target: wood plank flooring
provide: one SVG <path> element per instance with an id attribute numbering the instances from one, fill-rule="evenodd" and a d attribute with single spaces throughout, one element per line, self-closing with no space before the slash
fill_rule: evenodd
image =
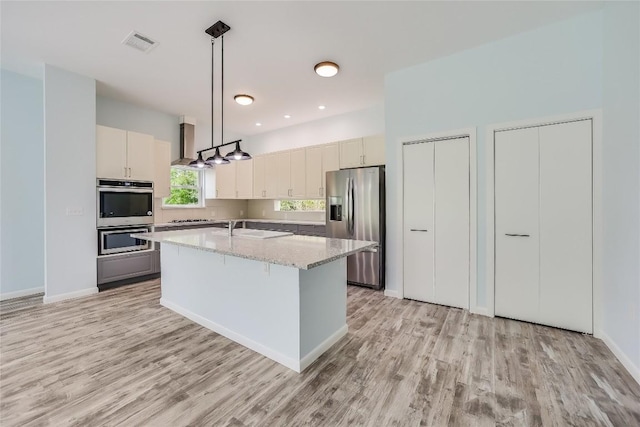
<path id="1" fill-rule="evenodd" d="M 112 290 L 78 300 L 13 309 L 0 304 L 0 426 L 95 426 L 297 426 L 306 425 L 329 426 L 355 425 L 378 426 L 640 426 L 640 388 L 601 341 L 581 334 L 504 319 L 491 319 L 452 308 L 389 298 L 364 288 L 348 287 L 348 335 L 300 375 L 256 353 L 199 326 L 159 305 L 159 280 Z"/>

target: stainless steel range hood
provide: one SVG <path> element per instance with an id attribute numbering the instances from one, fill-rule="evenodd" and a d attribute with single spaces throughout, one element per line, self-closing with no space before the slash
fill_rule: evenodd
<path id="1" fill-rule="evenodd" d="M 179 152 L 180 158 L 172 161 L 172 166 L 178 166 L 189 167 L 189 163 L 196 159 L 195 140 L 195 120 L 190 117 L 182 116 L 180 122 L 180 150 Z"/>

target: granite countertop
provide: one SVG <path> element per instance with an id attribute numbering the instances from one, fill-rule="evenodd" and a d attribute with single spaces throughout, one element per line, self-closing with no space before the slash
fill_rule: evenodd
<path id="1" fill-rule="evenodd" d="M 231 220 L 239 222 L 253 222 L 266 223 L 287 224 L 310 225 L 325 225 L 325 221 L 290 220 L 268 219 L 233 219 L 213 219 L 209 221 L 193 222 L 189 222 L 175 223 L 171 222 L 167 223 L 160 223 L 152 224 L 156 227 L 168 227 L 190 225 L 212 225 L 218 223 L 226 223 Z"/>
<path id="2" fill-rule="evenodd" d="M 187 247 L 243 258 L 307 270 L 349 255 L 378 247 L 376 242 L 293 235 L 281 237 L 263 239 L 235 236 L 230 238 L 219 230 L 203 229 L 183 230 L 132 234 L 133 237 L 151 241 Z"/>

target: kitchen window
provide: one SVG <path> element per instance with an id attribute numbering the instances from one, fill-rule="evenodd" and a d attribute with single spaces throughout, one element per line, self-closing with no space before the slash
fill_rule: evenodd
<path id="1" fill-rule="evenodd" d="M 325 200 L 276 200 L 274 203 L 274 211 L 293 212 L 325 212 Z"/>
<path id="2" fill-rule="evenodd" d="M 199 170 L 187 169 L 179 167 L 171 167 L 171 195 L 163 199 L 163 207 L 204 207 L 204 193 L 203 189 L 204 177 L 204 171 Z"/>

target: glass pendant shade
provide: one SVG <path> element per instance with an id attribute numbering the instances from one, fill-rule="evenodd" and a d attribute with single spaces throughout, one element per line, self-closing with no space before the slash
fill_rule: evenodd
<path id="1" fill-rule="evenodd" d="M 232 160 L 248 160 L 252 158 L 248 153 L 242 151 L 240 148 L 239 142 L 236 142 L 236 147 L 234 151 L 228 153 L 225 157 L 225 159 Z"/>
<path id="2" fill-rule="evenodd" d="M 226 164 L 230 163 L 230 161 L 221 155 L 218 147 L 217 147 L 214 155 L 208 158 L 207 159 L 205 163 L 218 165 L 219 164 Z"/>

